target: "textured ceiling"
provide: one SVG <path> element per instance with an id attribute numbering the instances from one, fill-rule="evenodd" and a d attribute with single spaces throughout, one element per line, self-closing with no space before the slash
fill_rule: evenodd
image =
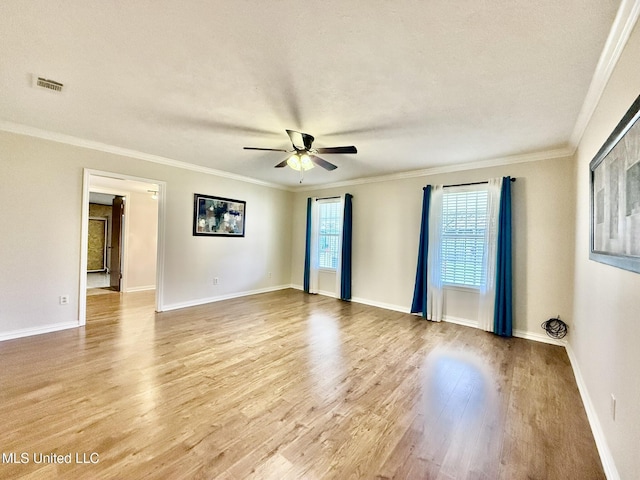
<path id="1" fill-rule="evenodd" d="M 184 1 L 151 0 L 88 2 L 84 0 L 66 1 L 3 0 L 0 4 L 0 120 L 285 185 L 298 185 L 299 173 L 272 167 L 286 157 L 284 153 L 244 151 L 243 146 L 291 149 L 285 128 L 302 131 L 316 136 L 315 147 L 357 145 L 358 155 L 325 155 L 340 168 L 330 173 L 317 167 L 306 173 L 304 183 L 309 185 L 500 158 L 567 147 L 620 2 L 611 0 L 558 0 L 304 1 Z M 62 82 L 66 89 L 61 95 L 32 87 L 33 74 Z"/>

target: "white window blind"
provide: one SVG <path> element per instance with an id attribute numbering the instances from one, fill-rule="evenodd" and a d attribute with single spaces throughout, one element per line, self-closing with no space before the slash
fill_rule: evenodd
<path id="1" fill-rule="evenodd" d="M 319 259 L 319 268 L 328 269 L 337 269 L 338 253 L 339 238 L 341 229 L 340 220 L 339 202 L 335 201 L 324 201 L 319 204 L 319 231 L 318 239 Z"/>
<path id="2" fill-rule="evenodd" d="M 484 284 L 485 275 L 483 258 L 484 250 L 484 237 L 487 224 L 487 202 L 488 194 L 487 190 L 474 190 L 470 191 L 452 191 L 443 193 L 442 242 L 442 261 L 441 265 L 443 283 L 475 287 L 479 287 Z"/>

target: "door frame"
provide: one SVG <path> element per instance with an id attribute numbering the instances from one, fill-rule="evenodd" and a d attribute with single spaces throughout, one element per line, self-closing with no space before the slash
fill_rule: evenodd
<path id="1" fill-rule="evenodd" d="M 105 177 L 120 180 L 127 180 L 158 185 L 158 218 L 157 241 L 156 272 L 155 308 L 157 312 L 163 311 L 164 305 L 163 295 L 164 285 L 165 220 L 166 212 L 166 182 L 157 180 L 116 173 L 84 168 L 83 175 L 81 232 L 80 270 L 78 321 L 79 326 L 86 325 L 86 304 L 88 241 L 89 205 L 89 192 L 92 177 Z M 114 193 L 115 190 L 101 192 L 117 194 L 125 197 L 125 207 L 129 204 L 128 192 Z M 124 235 L 128 232 L 130 216 L 125 209 Z M 125 244 L 124 251 L 123 265 L 128 265 L 127 248 Z M 122 290 L 126 292 L 126 279 L 123 275 L 122 284 Z M 101 187 L 94 187 L 93 191 L 102 190 L 108 190 Z"/>

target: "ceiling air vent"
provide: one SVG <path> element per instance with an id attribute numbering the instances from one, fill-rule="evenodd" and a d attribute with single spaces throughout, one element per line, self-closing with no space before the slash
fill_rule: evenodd
<path id="1" fill-rule="evenodd" d="M 58 82 L 40 77 L 35 78 L 34 86 L 43 88 L 57 92 L 62 92 L 63 84 Z"/>

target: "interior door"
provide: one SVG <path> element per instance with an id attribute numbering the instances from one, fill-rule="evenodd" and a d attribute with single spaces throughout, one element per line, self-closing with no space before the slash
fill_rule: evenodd
<path id="1" fill-rule="evenodd" d="M 122 281 L 122 261 L 123 243 L 122 238 L 124 215 L 124 197 L 120 196 L 115 196 L 112 205 L 112 224 L 110 269 L 110 288 L 116 291 L 121 291 Z"/>

